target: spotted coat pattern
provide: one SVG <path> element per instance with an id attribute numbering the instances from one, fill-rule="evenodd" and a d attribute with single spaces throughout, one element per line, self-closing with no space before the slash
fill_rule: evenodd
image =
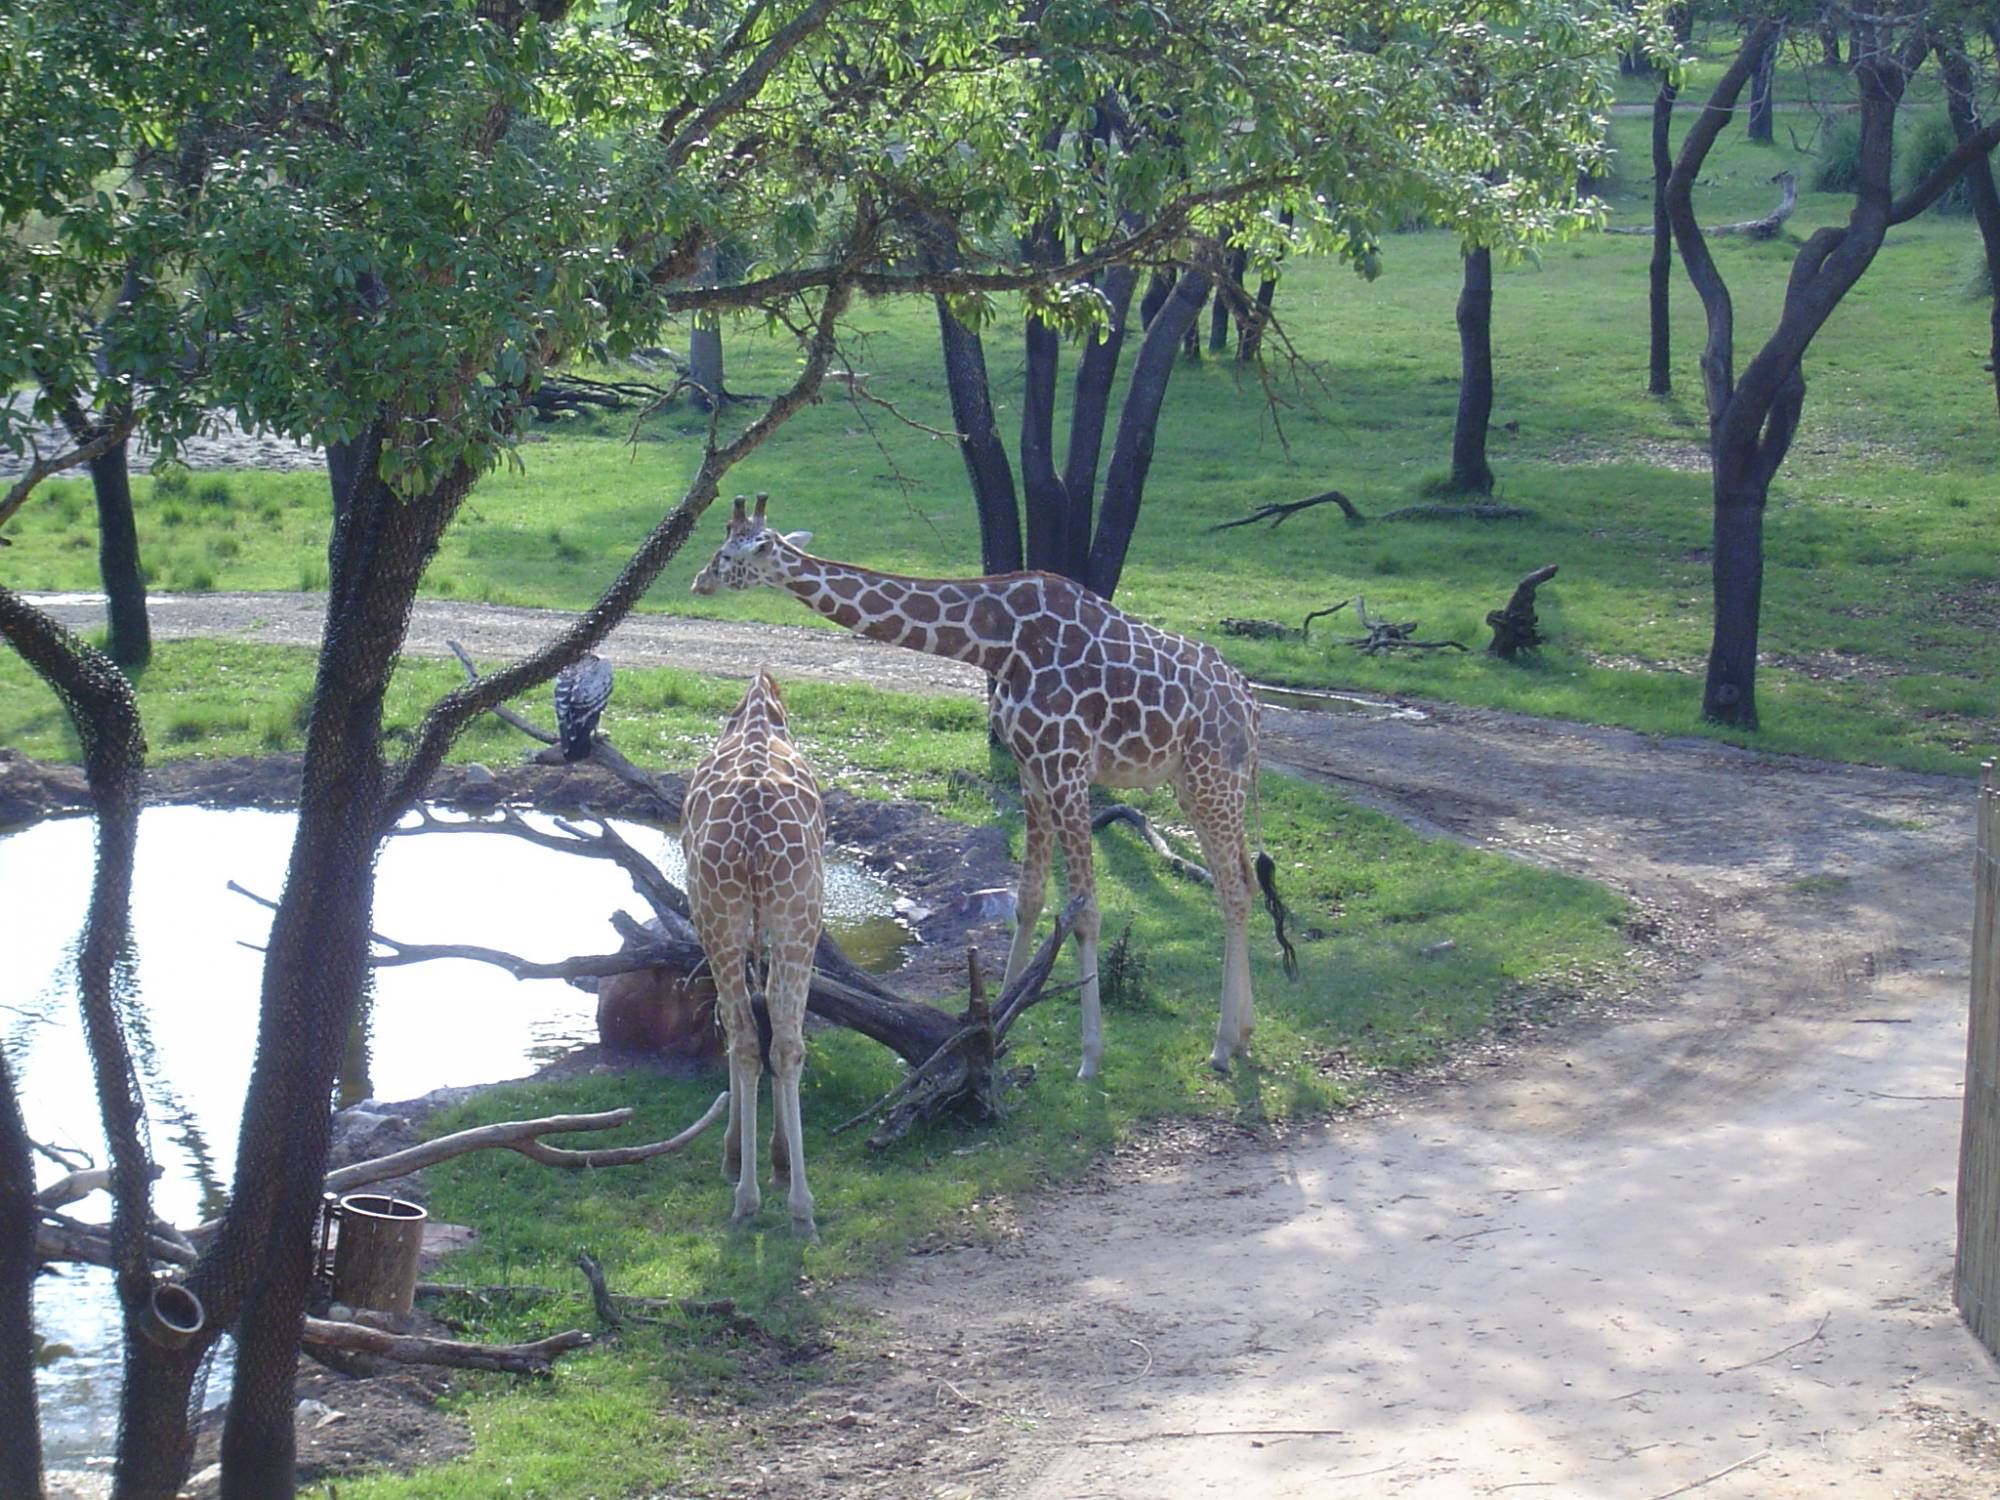
<path id="1" fill-rule="evenodd" d="M 1245 679 L 1210 647 L 1138 621 L 1069 579 L 1036 571 L 962 580 L 904 578 L 812 556 L 801 549 L 809 534 L 778 535 L 765 524 L 762 496 L 752 517 L 739 498 L 724 543 L 694 582 L 696 593 L 759 586 L 779 587 L 833 621 L 864 636 L 976 665 L 992 677 L 991 725 L 1019 764 L 1027 830 L 1008 980 L 1015 978 L 1031 952 L 1055 845 L 1061 845 L 1072 894 L 1087 897 L 1076 929 L 1082 994 L 1083 1078 L 1095 1076 L 1103 1050 L 1095 958 L 1100 924 L 1094 896 L 1089 786 L 1171 787 L 1199 836 L 1225 922 L 1222 1012 L 1211 1062 L 1221 1072 L 1245 1049 L 1254 1026 L 1246 931 L 1255 882 L 1246 851 L 1246 808 L 1252 807 L 1258 762 L 1258 708 Z"/>
<path id="2" fill-rule="evenodd" d="M 733 1218 L 749 1219 L 761 1205 L 756 1171 L 757 1091 L 762 1063 L 748 975 L 749 962 L 768 949 L 766 1003 L 771 1029 L 774 1127 L 772 1145 L 774 1177 L 789 1177 L 789 1211 L 795 1230 L 809 1237 L 815 1233 L 802 1144 L 799 1091 L 804 1059 L 803 1026 L 814 951 L 822 926 L 825 819 L 819 786 L 791 738 L 778 685 L 761 671 L 724 723 L 720 741 L 689 780 L 681 826 L 692 920 L 714 977 L 729 1059 L 730 1103 L 722 1173 L 736 1184 Z"/>

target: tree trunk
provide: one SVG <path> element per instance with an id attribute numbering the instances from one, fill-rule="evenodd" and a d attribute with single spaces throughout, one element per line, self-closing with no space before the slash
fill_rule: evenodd
<path id="1" fill-rule="evenodd" d="M 1263 334 L 1270 320 L 1278 278 L 1273 275 L 1262 278 L 1256 297 L 1254 310 L 1250 311 L 1239 339 L 1237 357 L 1239 362 L 1254 362 L 1259 356 Z M 1287 207 L 1280 214 L 1280 222 L 1288 228 L 1294 223 L 1294 211 Z"/>
<path id="2" fill-rule="evenodd" d="M 1025 324 L 1025 373 L 1019 449 L 1028 568 L 1064 573 L 1069 522 L 1070 496 L 1054 466 L 1053 439 L 1055 398 L 1060 358 L 1060 336 L 1055 328 L 1031 314 Z"/>
<path id="3" fill-rule="evenodd" d="M 1967 196 L 1979 231 L 1987 271 L 1990 300 L 1989 366 L 1995 383 L 1996 402 L 2000 402 L 2000 200 L 1990 159 L 1984 155 L 1966 167 L 1965 178 Z M 1975 82 L 1961 36 L 1939 42 L 1936 51 L 1946 89 L 1948 115 L 1957 139 L 1963 143 L 1981 130 Z"/>
<path id="4" fill-rule="evenodd" d="M 981 539 L 982 571 L 989 574 L 1017 571 L 1023 566 L 1021 525 L 1012 469 L 997 429 L 980 335 L 959 320 L 941 296 L 936 301 L 946 382 L 952 405 L 953 421 L 975 500 Z"/>
<path id="5" fill-rule="evenodd" d="M 1178 349 L 1190 327 L 1194 325 L 1211 279 L 1206 271 L 1192 267 L 1182 272 L 1166 300 L 1147 326 L 1135 362 L 1105 480 L 1103 503 L 1089 562 L 1088 586 L 1108 601 L 1113 596 L 1135 530 L 1163 403 Z"/>
<path id="6" fill-rule="evenodd" d="M 1818 25 L 1818 32 L 1821 45 L 1823 67 L 1836 68 L 1842 66 L 1841 36 L 1838 23 L 1831 15 L 1823 13 Z"/>
<path id="7" fill-rule="evenodd" d="M 1243 294 L 1243 282 L 1248 266 L 1248 251 L 1233 248 L 1227 253 L 1227 280 L 1217 287 L 1213 299 L 1208 340 L 1209 352 L 1218 354 L 1226 352 L 1232 312 L 1237 314 L 1235 321 L 1243 325 L 1240 305 Z"/>
<path id="8" fill-rule="evenodd" d="M 1772 36 L 1768 45 L 1758 58 L 1752 79 L 1747 128 L 1748 139 L 1754 143 L 1771 144 L 1774 138 L 1774 94 L 1775 72 L 1781 48 L 1783 32 L 1781 26 Z"/>
<path id="9" fill-rule="evenodd" d="M 1456 311 L 1461 350 L 1461 385 L 1453 438 L 1451 488 L 1460 493 L 1490 493 L 1495 479 L 1486 458 L 1486 445 L 1494 394 L 1491 343 L 1492 288 L 1491 251 L 1481 246 L 1464 254 L 1464 280 Z"/>
<path id="10" fill-rule="evenodd" d="M 689 379 L 693 402 L 703 412 L 712 412 L 725 402 L 724 364 L 720 322 L 714 314 L 698 313 L 693 318 L 689 339 Z"/>
<path id="11" fill-rule="evenodd" d="M 38 1270 L 34 1163 L 11 1072 L 4 1055 L 0 1055 L 0 1429 L 10 1436 L 0 1447 L 0 1497 L 39 1500 L 43 1493 L 32 1315 L 33 1286 Z"/>
<path id="12" fill-rule="evenodd" d="M 1677 91 L 1671 81 L 1662 81 L 1653 106 L 1651 142 L 1654 177 L 1653 210 L 1653 246 L 1649 269 L 1649 394 L 1668 395 L 1672 389 L 1671 354 L 1671 281 L 1673 269 L 1672 228 L 1667 206 L 1666 190 L 1673 163 L 1669 134 Z"/>
<path id="13" fill-rule="evenodd" d="M 263 1500 L 294 1494 L 293 1377 L 311 1271 L 311 1238 L 330 1135 L 330 1094 L 351 1020 L 365 982 L 376 854 L 384 823 L 385 773 L 381 752 L 382 707 L 419 580 L 473 476 L 460 469 L 428 494 L 399 499 L 365 463 L 334 545 L 335 564 L 302 777 L 299 818 L 284 895 L 272 926 L 264 975 L 257 1056 L 244 1109 L 233 1192 L 216 1247 L 192 1276 L 189 1286 L 220 1311 L 236 1306 L 237 1365 L 222 1441 L 224 1500 Z M 379 429 L 366 448 L 379 452 Z"/>
<path id="14" fill-rule="evenodd" d="M 98 515 L 100 573 L 107 597 L 107 654 L 123 667 L 141 667 L 150 660 L 151 646 L 145 582 L 141 568 L 128 465 L 128 441 L 120 441 L 89 464 Z"/>
<path id="15" fill-rule="evenodd" d="M 1082 353 L 1073 382 L 1069 438 L 1063 478 L 1068 500 L 1068 532 L 1065 540 L 1063 573 L 1076 580 L 1087 581 L 1097 477 L 1108 410 L 1139 273 L 1133 267 L 1108 268 L 1097 285 L 1108 306 L 1108 321 L 1101 333 L 1094 333 Z"/>
<path id="16" fill-rule="evenodd" d="M 1740 466 L 1738 462 L 1725 463 L 1718 453 L 1713 484 L 1714 511 L 1712 565 L 1714 626 L 1701 712 L 1706 720 L 1747 730 L 1758 728 L 1755 681 L 1760 623 L 1765 490 L 1746 478 L 1730 478 L 1730 471 Z"/>
<path id="17" fill-rule="evenodd" d="M 1141 300 L 1140 319 L 1142 330 L 1150 328 L 1156 316 L 1166 304 L 1176 284 L 1177 271 L 1153 271 L 1149 278 L 1146 291 Z"/>

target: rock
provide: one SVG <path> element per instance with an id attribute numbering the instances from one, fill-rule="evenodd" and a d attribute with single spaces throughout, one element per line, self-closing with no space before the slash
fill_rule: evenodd
<path id="1" fill-rule="evenodd" d="M 724 1039 L 715 1014 L 716 995 L 712 982 L 705 977 L 693 980 L 661 965 L 605 978 L 598 989 L 597 1022 L 601 1044 L 608 1050 L 636 1051 L 673 1058 L 710 1063 L 721 1060 Z"/>

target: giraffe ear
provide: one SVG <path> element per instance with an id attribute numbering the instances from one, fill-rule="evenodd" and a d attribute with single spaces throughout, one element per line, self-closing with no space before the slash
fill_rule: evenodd
<path id="1" fill-rule="evenodd" d="M 783 534 L 782 540 L 792 547 L 802 549 L 813 538 L 813 532 L 806 530 L 800 530 Z"/>

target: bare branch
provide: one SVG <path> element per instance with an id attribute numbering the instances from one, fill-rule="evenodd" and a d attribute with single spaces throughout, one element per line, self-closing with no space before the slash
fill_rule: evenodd
<path id="1" fill-rule="evenodd" d="M 400 1363 L 428 1364 L 522 1374 L 548 1374 L 552 1360 L 561 1354 L 592 1343 L 592 1335 L 580 1330 L 569 1330 L 532 1343 L 492 1345 L 391 1333 L 361 1324 L 306 1317 L 300 1341 L 310 1349 L 359 1353 Z"/>
<path id="2" fill-rule="evenodd" d="M 1094 814 L 1091 824 L 1093 832 L 1100 831 L 1114 822 L 1124 822 L 1133 827 L 1151 850 L 1157 855 L 1178 875 L 1204 885 L 1213 885 L 1213 877 L 1207 869 L 1185 858 L 1170 847 L 1142 811 L 1127 804 L 1119 803 L 1099 810 Z"/>

